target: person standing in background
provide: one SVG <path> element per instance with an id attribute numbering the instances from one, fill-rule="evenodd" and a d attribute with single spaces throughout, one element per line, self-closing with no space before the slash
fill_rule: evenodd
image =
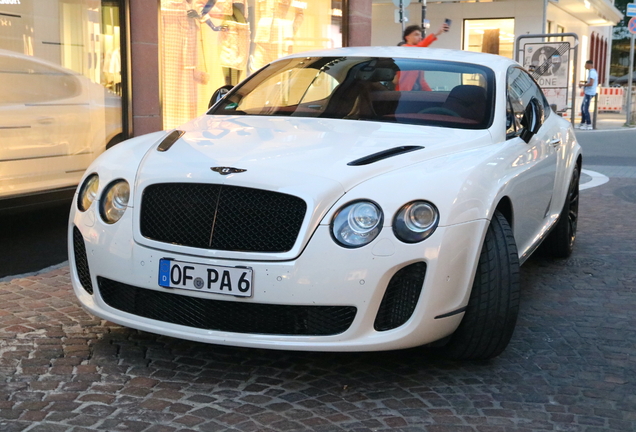
<path id="1" fill-rule="evenodd" d="M 446 22 L 440 26 L 437 32 L 429 34 L 426 38 L 422 38 L 422 27 L 418 25 L 412 25 L 405 28 L 403 35 L 403 42 L 402 47 L 427 47 L 437 40 L 437 36 L 448 31 L 450 27 Z M 425 80 L 424 75 L 422 71 L 404 71 L 396 73 L 395 84 L 395 90 L 400 91 L 419 90 L 428 91 L 432 90 Z"/>
<path id="2" fill-rule="evenodd" d="M 578 84 L 580 85 L 578 86 L 584 89 L 584 96 L 581 108 L 582 117 L 581 120 L 581 124 L 577 127 L 582 130 L 593 130 L 589 109 L 591 98 L 595 96 L 597 92 L 598 80 L 598 74 L 594 67 L 593 60 L 586 60 L 585 67 L 588 71 L 588 78 L 586 82 Z"/>

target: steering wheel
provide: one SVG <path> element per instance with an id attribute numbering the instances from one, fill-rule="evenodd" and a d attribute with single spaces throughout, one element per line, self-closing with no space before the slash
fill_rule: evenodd
<path id="1" fill-rule="evenodd" d="M 441 107 L 430 107 L 432 108 L 427 108 L 419 111 L 418 113 L 421 114 L 438 114 L 451 116 L 456 117 L 461 117 L 459 114 L 452 110 L 447 108 Z"/>

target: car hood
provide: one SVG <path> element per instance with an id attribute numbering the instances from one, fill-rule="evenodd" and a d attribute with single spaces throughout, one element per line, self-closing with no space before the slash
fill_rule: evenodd
<path id="1" fill-rule="evenodd" d="M 186 132 L 167 152 L 151 151 L 143 162 L 139 174 L 140 179 L 158 176 L 164 181 L 176 180 L 214 182 L 276 190 L 286 189 L 309 181 L 343 193 L 369 178 L 412 164 L 485 145 L 493 142 L 487 130 L 468 130 L 364 121 L 321 119 L 244 116 L 204 116 L 183 125 L 180 129 Z M 347 164 L 360 158 L 401 146 L 422 146 L 419 150 L 404 153 L 363 165 L 351 166 Z M 237 174 L 223 175 L 210 170 L 216 167 L 231 167 L 246 171 Z"/>
<path id="2" fill-rule="evenodd" d="M 230 116 L 203 116 L 180 127 L 186 133 L 166 151 L 158 151 L 154 145 L 146 154 L 137 173 L 134 202 L 141 203 L 144 189 L 153 183 L 211 183 L 268 190 L 292 195 L 302 198 L 308 207 L 296 242 L 291 250 L 281 253 L 250 253 L 252 259 L 287 260 L 298 256 L 323 218 L 340 198 L 357 185 L 373 177 L 430 159 L 485 145 L 492 141 L 487 130 L 465 130 L 348 120 Z M 350 166 L 349 162 L 375 153 L 400 146 L 423 146 L 424 148 L 384 159 L 364 165 Z M 200 250 L 178 246 L 168 246 L 183 253 L 202 254 L 207 256 L 239 259 L 244 255 L 237 251 Z M 166 249 L 166 245 L 141 236 L 137 224 L 135 241 L 152 247 Z M 221 167 L 234 168 L 241 171 L 225 175 L 212 169 Z"/>

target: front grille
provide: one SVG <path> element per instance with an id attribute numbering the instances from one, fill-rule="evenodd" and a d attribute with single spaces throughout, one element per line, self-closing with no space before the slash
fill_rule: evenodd
<path id="1" fill-rule="evenodd" d="M 324 336 L 340 334 L 348 329 L 356 315 L 356 308 L 351 306 L 296 306 L 248 303 L 240 301 L 225 301 L 200 298 L 140 288 L 104 278 L 98 276 L 99 291 L 106 304 L 121 311 L 147 318 L 201 329 L 243 333 L 285 335 Z"/>
<path id="2" fill-rule="evenodd" d="M 378 331 L 384 331 L 396 328 L 404 324 L 411 316 L 417 304 L 424 281 L 426 270 L 426 264 L 423 262 L 419 262 L 407 266 L 398 271 L 392 278 L 389 283 L 382 301 L 373 327 Z"/>
<path id="3" fill-rule="evenodd" d="M 142 236 L 162 242 L 207 249 L 258 252 L 286 252 L 292 248 L 296 240 L 306 212 L 306 203 L 300 198 L 291 195 L 258 189 L 212 184 L 186 183 L 163 183 L 148 186 L 143 192 L 140 224 Z"/>
<path id="4" fill-rule="evenodd" d="M 85 243 L 82 235 L 78 228 L 74 225 L 73 230 L 73 245 L 74 249 L 75 265 L 79 280 L 82 286 L 89 294 L 93 294 L 93 290 L 87 257 L 86 252 Z"/>

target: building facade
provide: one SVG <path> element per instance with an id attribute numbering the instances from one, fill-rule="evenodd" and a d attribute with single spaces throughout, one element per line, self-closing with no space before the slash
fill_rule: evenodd
<path id="1" fill-rule="evenodd" d="M 214 90 L 223 85 L 232 85 L 270 61 L 286 54 L 319 48 L 371 45 L 396 45 L 401 39 L 402 25 L 394 22 L 395 4 L 389 0 L 46 0 L 3 0 L 0 4 L 0 53 L 16 53 L 60 67 L 103 89 L 95 104 L 104 123 L 100 129 L 104 146 L 121 139 L 176 126 L 204 112 Z M 576 33 L 579 37 L 579 64 L 575 65 L 579 77 L 583 77 L 583 61 L 589 57 L 595 60 L 602 84 L 608 82 L 611 28 L 622 16 L 610 0 L 427 0 L 426 15 L 433 31 L 447 18 L 452 20 L 451 30 L 434 43 L 434 47 L 489 52 L 515 58 L 515 40 L 519 35 L 545 33 Z M 411 25 L 422 21 L 422 3 L 413 0 L 408 7 Z"/>
<path id="2" fill-rule="evenodd" d="M 426 5 L 426 17 L 430 22 L 430 30 L 436 30 L 446 18 L 452 19 L 451 29 L 434 43 L 434 47 L 494 53 L 516 59 L 515 41 L 518 36 L 530 34 L 559 33 L 574 33 L 578 35 L 579 53 L 577 68 L 577 76 L 581 78 L 585 76 L 584 63 L 587 59 L 593 59 L 599 74 L 599 82 L 604 85 L 608 83 L 612 32 L 613 26 L 622 19 L 622 14 L 613 4 L 613 0 L 470 0 L 466 1 L 448 0 L 427 0 Z M 401 24 L 394 22 L 393 15 L 396 8 L 391 0 L 373 0 L 372 15 L 372 45 L 394 45 L 401 40 Z M 422 2 L 413 2 L 408 6 L 411 24 L 420 24 L 422 20 Z M 560 40 L 554 37 L 551 41 Z"/>

